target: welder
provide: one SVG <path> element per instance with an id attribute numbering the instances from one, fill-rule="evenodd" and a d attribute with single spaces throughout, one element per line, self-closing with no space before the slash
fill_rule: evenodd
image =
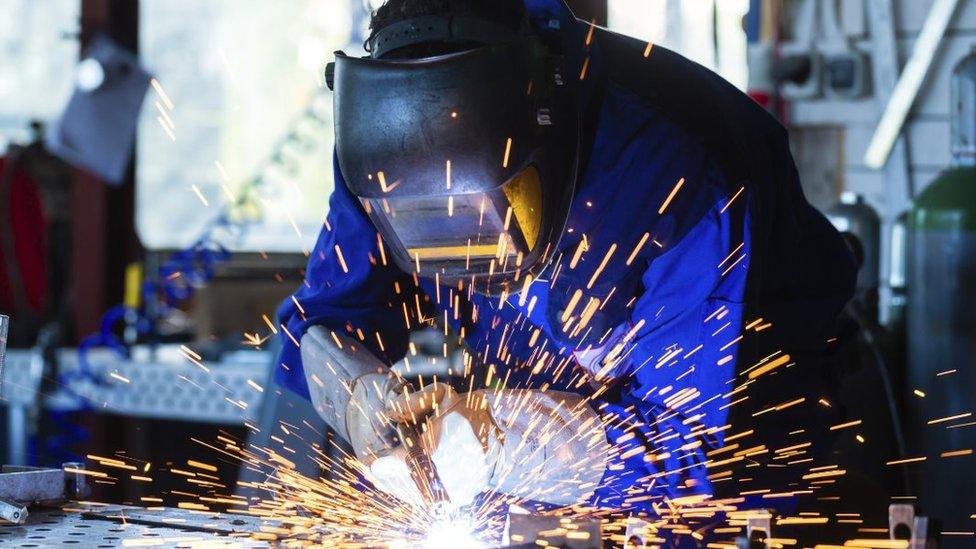
<path id="1" fill-rule="evenodd" d="M 409 502 L 420 499 L 396 425 L 429 413 L 423 443 L 451 500 L 465 504 L 481 493 L 494 492 L 554 504 L 650 509 L 663 498 L 750 490 L 765 493 L 788 466 L 773 451 L 785 448 L 811 462 L 830 448 L 820 442 L 833 418 L 831 350 L 845 335 L 839 315 L 854 289 L 855 265 L 841 238 L 803 196 L 784 129 L 772 116 L 716 74 L 660 46 L 624 37 L 576 19 L 560 0 L 389 0 L 374 12 L 366 58 L 338 54 L 327 75 L 335 105 L 335 185 L 326 222 L 308 262 L 304 283 L 279 311 L 283 345 L 277 371 L 279 383 L 309 398 L 319 413 L 350 445 L 377 487 Z M 465 344 L 472 383 L 467 389 L 433 383 L 424 389 L 388 368 L 408 355 L 410 331 L 433 325 Z M 709 477 L 709 453 L 732 441 L 747 450 L 748 478 Z"/>

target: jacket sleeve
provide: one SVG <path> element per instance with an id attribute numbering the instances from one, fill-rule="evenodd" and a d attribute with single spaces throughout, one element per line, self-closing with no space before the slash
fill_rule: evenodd
<path id="1" fill-rule="evenodd" d="M 651 504 L 665 496 L 671 499 L 710 492 L 706 453 L 721 446 L 728 415 L 728 403 L 736 368 L 736 356 L 743 325 L 745 291 L 750 252 L 748 198 L 743 192 L 730 206 L 730 195 L 718 200 L 681 239 L 648 258 L 642 278 L 644 291 L 634 304 L 628 325 L 621 331 L 615 357 L 612 349 L 605 359 L 620 361 L 621 379 L 592 403 L 604 419 L 608 441 L 613 446 L 605 475 L 594 497 L 595 504 L 620 508 L 629 507 L 651 511 Z"/>
<path id="2" fill-rule="evenodd" d="M 614 446 L 597 499 L 602 505 L 650 510 L 654 501 L 716 493 L 733 484 L 731 470 L 749 466 L 750 488 L 782 488 L 799 479 L 795 468 L 784 467 L 781 458 L 793 452 L 819 464 L 831 447 L 828 427 L 839 419 L 833 396 L 831 345 L 838 312 L 850 295 L 853 279 L 849 256 L 826 221 L 804 201 L 785 139 L 770 154 L 775 155 L 780 185 L 797 189 L 797 194 L 761 204 L 746 188 L 737 199 L 719 198 L 684 237 L 648 260 L 642 278 L 644 291 L 634 304 L 627 332 L 632 337 L 621 348 L 623 378 L 615 389 L 598 396 L 594 404 L 605 420 L 608 441 Z M 798 209 L 808 226 L 800 237 L 782 213 L 788 208 Z M 757 238 L 758 215 L 778 220 L 766 242 Z M 711 174 L 713 184 L 733 195 L 738 187 L 723 185 L 719 174 Z"/>
<path id="3" fill-rule="evenodd" d="M 337 332 L 344 332 L 361 341 L 377 356 L 390 365 L 405 356 L 409 337 L 406 315 L 411 313 L 417 288 L 413 279 L 394 266 L 388 249 L 382 249 L 377 231 L 357 199 L 347 189 L 336 162 L 334 169 L 336 184 L 329 203 L 329 213 L 308 262 L 303 281 L 297 291 L 280 305 L 278 312 L 278 330 L 282 347 L 276 367 L 275 381 L 308 399 L 309 393 L 301 362 L 300 345 L 301 338 L 310 326 L 321 325 Z"/>

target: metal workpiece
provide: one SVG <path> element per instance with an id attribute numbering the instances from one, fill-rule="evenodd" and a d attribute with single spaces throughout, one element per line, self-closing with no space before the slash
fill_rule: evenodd
<path id="1" fill-rule="evenodd" d="M 736 539 L 736 544 L 739 549 L 766 549 L 772 546 L 769 540 L 774 539 L 773 528 L 773 523 L 774 515 L 772 511 L 766 510 L 758 510 L 746 516 L 746 533 L 745 537 L 740 537 Z"/>
<path id="2" fill-rule="evenodd" d="M 246 537 L 258 533 L 267 528 L 281 528 L 281 522 L 268 520 L 253 516 L 190 511 L 176 508 L 148 508 L 117 506 L 112 506 L 105 508 L 92 507 L 81 514 L 83 518 L 94 520 L 104 520 L 121 524 L 139 524 L 152 527 L 167 526 L 186 532 L 199 532 L 237 538 Z"/>
<path id="3" fill-rule="evenodd" d="M 894 540 L 905 540 L 909 542 L 908 549 L 925 549 L 929 547 L 928 534 L 928 518 L 916 515 L 914 505 L 910 504 L 890 504 L 889 509 L 889 539 Z"/>
<path id="4" fill-rule="evenodd" d="M 55 505 L 69 500 L 86 497 L 91 491 L 86 478 L 84 462 L 65 463 L 61 468 L 26 467 L 6 465 L 0 468 L 0 523 L 24 524 L 29 515 L 28 505 Z"/>
<path id="5" fill-rule="evenodd" d="M 65 500 L 65 474 L 63 469 L 55 468 L 4 466 L 0 470 L 0 499 L 26 504 L 43 503 L 57 503 Z"/>
<path id="6" fill-rule="evenodd" d="M 627 522 L 623 543 L 624 549 L 645 549 L 653 546 L 657 540 L 656 532 L 648 522 L 635 517 L 630 517 Z"/>
<path id="7" fill-rule="evenodd" d="M 82 462 L 67 462 L 62 465 L 62 471 L 64 475 L 64 493 L 66 498 L 76 500 L 85 498 L 89 496 L 91 492 L 91 487 L 88 482 L 85 464 Z"/>

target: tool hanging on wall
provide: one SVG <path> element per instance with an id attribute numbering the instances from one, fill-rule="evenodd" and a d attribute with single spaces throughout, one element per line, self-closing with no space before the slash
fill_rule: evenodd
<path id="1" fill-rule="evenodd" d="M 117 185 L 122 183 L 131 158 L 139 114 L 143 99 L 150 84 L 150 75 L 140 65 L 136 56 L 106 36 L 98 36 L 93 39 L 77 69 L 75 90 L 64 112 L 46 135 L 46 145 L 49 150 L 73 165 L 89 171 L 110 184 Z"/>

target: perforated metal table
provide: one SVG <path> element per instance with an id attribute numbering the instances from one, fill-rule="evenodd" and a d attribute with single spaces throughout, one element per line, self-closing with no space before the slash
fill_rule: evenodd
<path id="1" fill-rule="evenodd" d="M 27 523 L 22 525 L 0 524 L 0 547 L 93 547 L 102 548 L 128 546 L 191 547 L 205 546 L 210 547 L 232 546 L 237 547 L 270 547 L 268 542 L 249 539 L 252 534 L 260 531 L 262 525 L 273 525 L 274 523 L 251 517 L 231 515 L 210 516 L 172 508 L 153 510 L 122 506 L 98 506 L 70 503 L 61 508 L 31 508 Z"/>

